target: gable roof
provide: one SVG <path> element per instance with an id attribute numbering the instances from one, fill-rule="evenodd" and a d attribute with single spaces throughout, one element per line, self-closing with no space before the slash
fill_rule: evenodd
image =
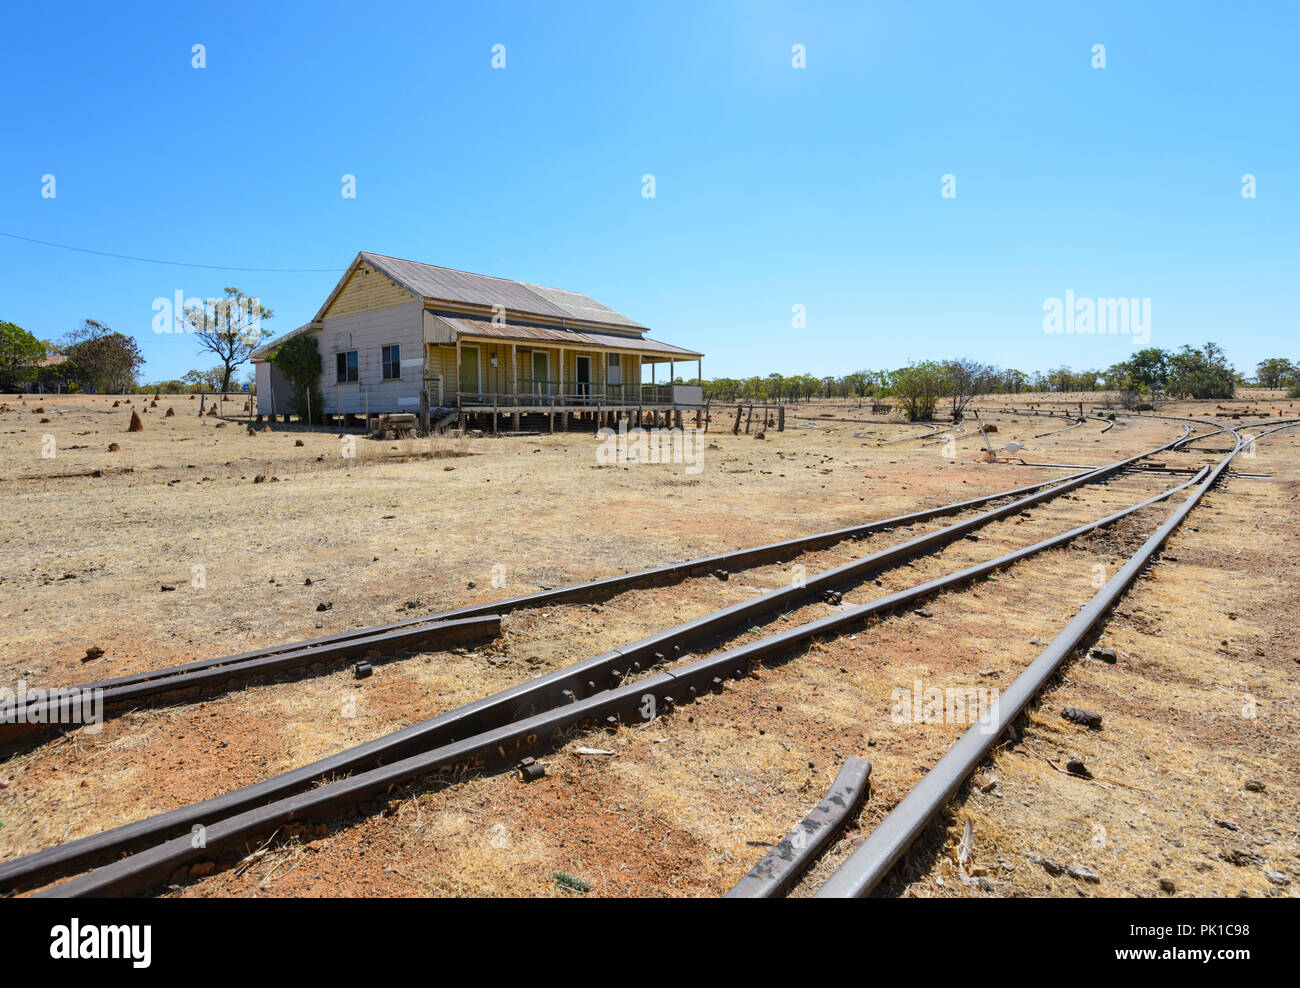
<path id="1" fill-rule="evenodd" d="M 364 262 L 389 278 L 417 298 L 484 307 L 503 306 L 508 312 L 602 325 L 642 332 L 647 328 L 585 294 L 519 281 L 472 273 L 364 251 L 359 254 L 312 321 L 320 320 L 358 265 Z"/>

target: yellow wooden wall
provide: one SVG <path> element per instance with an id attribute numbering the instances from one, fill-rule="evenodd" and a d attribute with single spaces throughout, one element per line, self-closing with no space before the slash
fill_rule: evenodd
<path id="1" fill-rule="evenodd" d="M 350 315 L 410 302 L 414 297 L 399 285 L 364 262 L 355 269 L 323 315 L 322 319 Z"/>

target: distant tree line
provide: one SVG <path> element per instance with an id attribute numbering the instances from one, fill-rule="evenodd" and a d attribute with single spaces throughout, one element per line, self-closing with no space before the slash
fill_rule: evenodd
<path id="1" fill-rule="evenodd" d="M 930 418 L 941 408 L 959 421 L 972 399 L 982 395 L 1030 392 L 1109 392 L 1127 407 L 1169 399 L 1221 399 L 1233 397 L 1236 387 L 1252 384 L 1267 388 L 1300 389 L 1300 365 L 1282 357 L 1259 362 L 1254 380 L 1246 379 L 1229 364 L 1221 347 L 1211 342 L 1199 348 L 1184 346 L 1174 352 L 1153 347 L 1135 352 L 1129 359 L 1102 369 L 1075 370 L 1065 366 L 1050 370 L 1028 372 L 986 364 L 968 358 L 914 362 L 894 370 L 860 370 L 840 377 L 806 374 L 785 376 L 778 373 L 737 379 L 722 377 L 702 382 L 706 400 L 721 402 L 804 402 L 816 399 L 872 399 L 894 404 L 911 420 Z"/>

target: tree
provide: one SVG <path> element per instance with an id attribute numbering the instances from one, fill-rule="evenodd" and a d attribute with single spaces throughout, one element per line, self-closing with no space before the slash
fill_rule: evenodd
<path id="1" fill-rule="evenodd" d="M 1145 390 L 1153 394 L 1166 388 L 1169 376 L 1171 354 L 1160 348 L 1147 348 L 1137 352 L 1125 363 L 1135 380 L 1143 386 Z"/>
<path id="2" fill-rule="evenodd" d="M 301 334 L 284 342 L 267 358 L 289 382 L 291 411 L 304 418 L 309 418 L 314 424 L 321 421 L 322 397 L 319 388 L 321 369 L 321 360 L 316 339 L 312 334 Z"/>
<path id="3" fill-rule="evenodd" d="M 135 340 L 92 319 L 85 319 L 81 326 L 69 333 L 63 341 L 62 348 L 72 366 L 71 377 L 86 391 L 103 393 L 121 391 L 134 388 L 136 371 L 144 364 L 144 359 Z"/>
<path id="4" fill-rule="evenodd" d="M 1024 390 L 1029 380 L 1028 375 L 1021 371 L 1014 369 L 1009 369 L 1002 372 L 998 390 L 1008 393 L 1017 394 Z"/>
<path id="5" fill-rule="evenodd" d="M 932 418 L 938 402 L 948 388 L 947 373 L 944 365 L 936 361 L 925 361 L 909 365 L 886 374 L 886 393 L 898 399 L 900 406 L 910 421 Z"/>
<path id="6" fill-rule="evenodd" d="M 244 295 L 237 287 L 225 287 L 223 298 L 186 308 L 178 320 L 181 329 L 196 334 L 196 340 L 202 348 L 214 354 L 221 362 L 223 373 L 219 389 L 223 392 L 228 390 L 231 377 L 235 369 L 248 361 L 253 351 L 271 334 L 261 326 L 261 320 L 273 318 L 273 311 L 261 305 L 257 298 Z"/>
<path id="7" fill-rule="evenodd" d="M 1259 386 L 1263 388 L 1274 389 L 1285 387 L 1300 377 L 1300 369 L 1290 360 L 1286 358 L 1270 358 L 1258 363 L 1256 371 L 1256 376 Z"/>
<path id="8" fill-rule="evenodd" d="M 968 358 L 944 361 L 945 389 L 950 402 L 953 421 L 957 423 L 963 419 L 965 409 L 973 399 L 979 395 L 986 394 L 992 390 L 997 377 L 997 369 L 989 365 L 981 364 Z"/>
<path id="9" fill-rule="evenodd" d="M 207 392 L 224 391 L 222 386 L 226 372 L 224 366 L 216 366 L 206 371 L 190 370 L 183 376 L 182 380 L 191 390 Z"/>
<path id="10" fill-rule="evenodd" d="M 13 323 L 0 320 L 0 391 L 20 390 L 35 377 L 39 361 L 46 356 L 47 347 L 30 333 Z"/>
<path id="11" fill-rule="evenodd" d="M 1186 345 L 1169 358 L 1168 392 L 1174 396 L 1201 399 L 1212 398 L 1216 399 L 1231 398 L 1235 392 L 1236 376 L 1234 369 L 1227 361 L 1223 351 L 1216 343 L 1208 342 L 1199 350 Z"/>

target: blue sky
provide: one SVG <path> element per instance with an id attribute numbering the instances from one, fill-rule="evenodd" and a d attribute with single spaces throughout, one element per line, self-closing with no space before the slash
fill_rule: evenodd
<path id="1" fill-rule="evenodd" d="M 1062 296 L 1151 298 L 1151 346 L 1220 341 L 1241 370 L 1270 355 L 1298 357 L 1296 288 L 1300 243 L 1298 4 L 1040 3 L 489 3 L 20 5 L 8 8 L 0 49 L 7 93 L 0 109 L 0 232 L 120 254 L 233 267 L 341 269 L 362 249 L 583 291 L 651 327 L 657 337 L 705 351 L 705 376 L 806 372 L 833 374 L 961 354 L 1027 370 L 1110 365 L 1133 349 L 1131 337 L 1045 334 L 1044 300 Z M 277 335 L 310 319 L 333 285 L 336 273 L 221 272 L 114 259 L 0 238 L 0 317 L 56 339 L 90 316 L 141 339 L 147 381 L 210 365 L 187 337 L 152 333 L 154 298 L 213 295 L 234 284 L 274 308 Z M 1242 175 L 1256 175 L 1256 199 L 1242 198 Z M 206 69 L 191 67 L 193 44 L 206 46 Z M 341 196 L 343 174 L 356 175 L 356 199 Z M 791 328 L 793 305 L 805 306 L 807 328 Z M 491 67 L 494 44 L 506 45 L 506 68 Z M 806 68 L 791 67 L 794 44 L 806 46 Z M 956 176 L 956 198 L 941 196 L 943 175 Z M 41 197 L 44 174 L 55 175 L 55 198 Z M 1093 45 L 1105 45 L 1106 68 L 1093 68 Z M 645 173 L 655 175 L 655 199 L 641 196 Z"/>

